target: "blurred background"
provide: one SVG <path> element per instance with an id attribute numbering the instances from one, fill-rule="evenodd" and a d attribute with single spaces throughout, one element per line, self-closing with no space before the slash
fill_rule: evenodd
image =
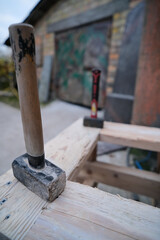
<path id="1" fill-rule="evenodd" d="M 159 92 L 160 88 L 159 80 L 160 74 L 160 61 L 159 20 L 159 0 L 85 0 L 80 1 L 76 0 L 63 0 L 53 1 L 49 0 L 33 1 L 19 0 L 16 5 L 10 0 L 1 3 L 1 29 L 0 38 L 1 42 L 0 55 L 0 90 L 10 90 L 13 96 L 17 96 L 16 89 L 16 84 L 11 56 L 10 43 L 8 36 L 8 27 L 11 23 L 20 22 L 25 22 L 33 25 L 35 29 L 36 53 L 37 75 L 38 74 L 40 102 L 46 102 L 56 98 L 89 107 L 91 100 L 91 90 L 92 86 L 91 69 L 96 66 L 102 70 L 99 99 L 99 107 L 105 111 L 105 120 L 127 123 L 131 123 L 152 126 L 160 127 L 160 96 Z M 47 69 L 48 74 L 45 73 Z"/>
<path id="2" fill-rule="evenodd" d="M 52 117 L 51 112 L 58 111 L 65 113 L 60 121 L 55 122 L 57 128 L 61 123 L 60 131 L 76 119 L 89 113 L 89 109 L 91 101 L 92 78 L 91 74 L 91 70 L 94 66 L 102 70 L 99 93 L 99 108 L 104 114 L 104 120 L 109 121 L 149 126 L 152 127 L 160 127 L 160 33 L 159 29 L 160 23 L 160 0 L 80 0 L 17 0 L 16 2 L 11 0 L 7 0 L 0 3 L 0 16 L 1 20 L 0 35 L 0 101 L 15 107 L 19 109 L 18 98 L 18 93 L 15 76 L 13 63 L 11 57 L 10 43 L 8 33 L 8 26 L 13 23 L 20 22 L 28 23 L 33 25 L 35 29 L 36 55 L 36 60 L 40 102 L 45 108 L 42 113 L 46 135 L 45 136 L 45 142 L 56 134 L 51 127 L 51 123 L 56 116 Z M 1 149 L 7 149 L 6 143 L 11 142 L 14 146 L 14 138 L 11 137 L 11 132 L 15 129 L 16 133 L 23 131 L 19 128 L 20 116 L 14 118 L 20 111 L 8 109 L 6 105 L 0 105 L 1 123 L 1 135 L 4 131 L 5 138 L 1 137 Z M 144 169 L 154 171 L 156 168 L 157 153 L 141 152 L 132 149 L 128 151 L 135 154 L 138 159 L 147 158 L 150 163 L 144 164 Z M 14 156 L 24 151 L 24 146 L 21 145 L 22 139 L 22 135 L 16 135 L 16 139 L 19 140 L 19 148 L 13 147 L 12 154 L 8 155 L 4 154 L 2 159 L 7 158 L 6 162 L 11 163 Z M 7 136 L 6 115 L 12 126 Z M 1 168 L 1 173 L 8 169 L 9 164 Z M 69 103 L 75 104 L 69 111 Z M 71 115 L 67 118 L 67 114 Z M 6 142 L 4 145 L 4 138 Z"/>

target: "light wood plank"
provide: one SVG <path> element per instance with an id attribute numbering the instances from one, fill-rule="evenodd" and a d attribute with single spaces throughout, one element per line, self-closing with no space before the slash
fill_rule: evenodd
<path id="1" fill-rule="evenodd" d="M 12 170 L 8 170 L 10 171 L 7 171 L 4 175 L 0 176 L 0 199 L 2 199 L 5 194 L 14 186 L 17 182 L 13 175 Z"/>
<path id="2" fill-rule="evenodd" d="M 0 177 L 0 182 L 1 186 L 0 191 L 0 202 L 5 198 L 5 202 L 0 206 L 0 232 L 12 239 L 23 239 L 24 236 L 31 227 L 46 205 L 46 201 L 43 200 L 30 191 L 13 177 L 12 172 L 8 173 Z M 78 171 L 83 164 L 90 156 L 97 142 L 99 131 L 100 130 L 96 129 L 84 128 L 82 124 L 82 120 L 79 120 L 65 130 L 45 146 L 46 158 L 66 171 L 67 179 L 76 171 Z M 12 179 L 14 183 L 11 188 L 6 187 L 6 183 Z"/>
<path id="3" fill-rule="evenodd" d="M 100 141 L 104 141 L 122 145 L 138 148 L 156 151 L 160 151 L 160 129 L 151 127 L 147 127 L 134 125 L 124 124 L 118 123 L 104 122 L 104 127 L 100 132 Z"/>
<path id="4" fill-rule="evenodd" d="M 90 178 L 91 180 L 109 185 L 127 190 L 133 192 L 137 193 L 151 197 L 155 199 L 160 199 L 160 175 L 156 173 L 142 170 L 138 170 L 138 169 L 119 166 L 101 162 L 95 162 L 91 163 L 87 162 L 84 167 L 84 170 L 81 171 L 79 175 L 82 178 L 86 178 L 86 179 Z M 89 171 L 89 173 L 86 172 Z"/>
<path id="5" fill-rule="evenodd" d="M 21 183 L 17 182 L 17 183 L 5 196 L 6 202 L 2 205 L 0 207 L 0 232 L 1 232 L 8 237 L 12 239 L 22 239 L 25 234 L 29 229 L 37 218 L 37 217 L 41 212 L 46 203 L 46 202 L 30 191 L 23 185 Z"/>
<path id="6" fill-rule="evenodd" d="M 97 185 L 97 184 L 93 179 L 89 178 L 83 178 L 82 182 L 79 182 L 85 185 L 91 186 L 92 187 L 96 187 Z M 97 151 L 97 146 L 96 146 L 91 155 L 87 162 L 95 162 L 96 161 Z"/>
<path id="7" fill-rule="evenodd" d="M 100 129 L 96 129 L 83 127 L 82 120 L 82 118 L 75 123 L 61 133 L 54 139 L 48 142 L 46 146 L 45 145 L 46 158 L 66 171 L 66 175 L 68 179 L 73 178 L 73 173 L 78 172 L 75 170 L 80 170 L 85 161 L 89 159 L 92 153 L 96 146 L 99 136 Z"/>
<path id="8" fill-rule="evenodd" d="M 83 177 L 79 177 L 79 174 L 77 175 L 73 178 L 70 178 L 71 181 L 82 183 L 85 185 L 90 185 L 88 186 L 95 187 L 96 185 L 96 184 L 93 180 L 89 179 L 84 179 Z M 87 161 L 88 162 L 92 162 L 96 161 L 97 149 L 97 145 L 93 150 L 91 154 L 90 155 L 90 156 Z"/>
<path id="9" fill-rule="evenodd" d="M 92 187 L 96 187 L 97 185 L 97 184 L 93 179 L 87 178 L 89 179 L 84 179 L 83 184 L 83 185 L 87 185 Z"/>
<path id="10" fill-rule="evenodd" d="M 36 222 L 26 236 L 25 239 L 36 240 L 40 240 L 44 239 L 49 240 L 54 239 L 58 240 L 63 239 L 67 240 L 78 239 L 89 239 L 93 240 L 102 239 L 141 239 L 145 240 L 152 239 L 152 240 L 159 239 L 160 233 L 160 210 L 150 206 L 107 193 L 101 191 L 101 190 L 68 181 L 65 190 L 60 197 L 48 206 L 38 218 Z"/>
<path id="11" fill-rule="evenodd" d="M 159 239 L 160 229 L 159 221 L 160 217 L 160 210 L 149 206 L 125 199 L 107 194 L 99 190 L 95 189 L 75 183 L 68 182 L 64 193 L 56 200 L 50 204 L 41 199 L 21 184 L 15 180 L 15 184 L 10 189 L 0 190 L 3 196 L 6 200 L 0 207 L 0 231 L 12 239 L 40 239 L 80 239 L 96 239 L 100 237 L 104 239 Z M 48 159 L 63 168 L 67 174 L 67 178 L 72 178 L 80 169 L 86 160 L 90 158 L 97 141 L 99 133 L 99 129 L 84 128 L 82 125 L 82 120 L 78 121 L 46 145 L 46 155 Z M 3 188 L 5 183 L 11 179 L 12 174 L 7 175 L 1 181 L 2 183 L 1 188 Z"/>

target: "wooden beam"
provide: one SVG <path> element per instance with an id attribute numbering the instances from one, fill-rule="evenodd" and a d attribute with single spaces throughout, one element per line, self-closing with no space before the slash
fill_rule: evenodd
<path id="1" fill-rule="evenodd" d="M 22 239 L 29 230 L 48 203 L 30 191 L 23 185 L 15 179 L 11 171 L 10 171 L 0 177 L 0 232 L 5 235 L 11 239 Z M 53 163 L 57 165 L 66 171 L 67 180 L 74 174 L 80 170 L 84 163 L 90 156 L 97 143 L 98 138 L 99 134 L 99 129 L 95 129 L 83 128 L 82 119 L 76 122 L 69 127 L 52 140 L 45 145 L 46 158 Z"/>
<path id="2" fill-rule="evenodd" d="M 96 147 L 99 136 L 99 131 L 101 130 L 97 129 L 87 128 L 83 127 L 83 122 L 81 118 L 61 133 L 55 138 L 48 142 L 45 147 L 46 157 L 47 159 L 66 171 L 66 175 L 69 180 L 73 178 L 73 176 L 77 174 L 86 161 L 91 157 L 92 153 L 95 148 Z"/>
<path id="3" fill-rule="evenodd" d="M 157 172 L 160 173 L 160 152 L 158 152 L 157 155 Z"/>
<path id="4" fill-rule="evenodd" d="M 78 173 L 77 175 L 75 175 L 71 178 L 70 179 L 71 181 L 78 182 L 82 184 L 92 186 L 90 187 L 95 187 L 96 185 L 96 184 L 93 180 L 91 181 L 90 179 L 86 179 L 82 177 L 79 177 Z M 97 149 L 97 144 L 94 149 L 93 149 L 91 154 L 87 161 L 90 162 L 96 161 Z"/>
<path id="5" fill-rule="evenodd" d="M 11 239 L 28 239 L 32 240 L 53 239 L 108 239 L 147 239 L 158 240 L 160 233 L 159 218 L 160 220 L 160 209 L 159 209 L 109 194 L 80 184 L 67 181 L 66 187 L 64 191 L 53 203 L 49 203 L 43 200 L 30 191 L 13 177 L 11 170 L 8 174 L 0 176 L 0 232 L 4 235 Z M 85 161 L 89 159 L 96 145 L 100 129 L 84 128 L 82 124 L 82 120 L 75 123 L 46 145 L 46 157 L 51 161 L 65 170 L 68 178 L 72 177 L 72 174 L 78 171 L 83 166 Z M 6 184 L 11 180 L 11 184 Z"/>
<path id="6" fill-rule="evenodd" d="M 96 187 L 97 185 L 97 183 L 92 179 L 88 179 L 90 178 L 86 179 L 85 179 L 82 184 L 85 185 L 87 185 L 91 187 Z"/>
<path id="7" fill-rule="evenodd" d="M 93 179 L 87 178 L 83 178 L 82 184 L 87 185 L 92 187 L 96 187 L 97 185 L 97 184 Z M 92 153 L 90 158 L 89 158 L 87 162 L 95 162 L 96 161 L 97 151 L 97 146 L 96 146 Z"/>
<path id="8" fill-rule="evenodd" d="M 155 151 L 159 151 L 160 149 L 160 129 L 158 128 L 140 126 L 127 124 L 104 122 L 104 127 L 100 132 L 100 141 L 102 141 L 109 142 L 126 146 Z"/>
<path id="9" fill-rule="evenodd" d="M 65 18 L 65 19 L 48 25 L 47 32 L 49 33 L 62 31 L 76 27 L 80 26 L 81 25 L 88 24 L 94 21 L 94 22 L 97 21 L 104 19 L 108 17 L 111 17 L 114 13 L 123 11 L 127 9 L 128 7 L 129 1 L 127 0 L 116 0 L 116 5 L 114 1 L 109 0 L 107 4 L 104 4 L 98 7 L 94 8 L 69 18 Z"/>
<path id="10" fill-rule="evenodd" d="M 50 204 L 48 206 L 38 218 L 33 226 L 24 239 L 27 240 L 51 240 L 53 239 L 76 240 L 80 239 L 95 240 L 99 239 L 104 240 L 108 239 L 113 240 L 127 240 L 139 239 L 148 240 L 150 239 L 155 240 L 159 240 L 160 232 L 160 226 L 159 222 L 160 216 L 160 209 L 155 208 L 150 206 L 104 192 L 98 189 L 71 182 L 68 181 L 66 188 L 60 197 Z"/>
<path id="11" fill-rule="evenodd" d="M 82 170 L 79 175 L 79 176 L 87 179 L 89 178 L 94 181 L 120 188 L 133 192 L 137 193 L 151 197 L 155 199 L 160 199 L 160 175 L 156 173 L 151 172 L 137 169 L 113 165 L 111 164 L 99 162 L 95 162 L 91 163 L 87 162 L 84 167 L 85 170 Z"/>
<path id="12" fill-rule="evenodd" d="M 14 177 L 12 171 L 13 170 L 8 170 L 10 171 L 7 171 L 4 175 L 0 176 L 0 199 L 2 199 L 7 192 L 10 191 L 13 186 L 14 188 L 14 186 L 17 182 L 17 181 Z"/>

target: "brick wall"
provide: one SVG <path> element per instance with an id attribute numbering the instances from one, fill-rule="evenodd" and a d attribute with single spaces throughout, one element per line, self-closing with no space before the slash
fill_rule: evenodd
<path id="1" fill-rule="evenodd" d="M 43 64 L 43 56 L 48 55 L 54 55 L 55 51 L 54 44 L 54 34 L 47 34 L 47 25 L 76 15 L 88 10 L 113 1 L 113 0 L 70 0 L 63 1 L 61 0 L 54 5 L 50 9 L 46 14 L 35 26 L 35 34 L 36 38 L 41 39 L 42 43 L 42 58 L 41 67 L 39 64 L 37 70 L 39 78 L 41 73 L 41 68 Z M 130 2 L 129 9 L 113 15 L 112 32 L 110 47 L 109 63 L 108 70 L 108 75 L 106 81 L 107 82 L 106 86 L 106 94 L 112 92 L 115 76 L 117 69 L 119 56 L 119 52 L 123 37 L 123 33 L 125 28 L 126 20 L 128 12 L 142 0 L 131 0 Z"/>
<path id="2" fill-rule="evenodd" d="M 110 2 L 112 0 L 80 0 L 82 1 L 76 0 L 69 0 L 65 1 L 60 1 L 55 4 L 46 14 L 35 26 L 35 36 L 41 37 L 43 40 L 43 55 L 49 55 L 54 54 L 54 34 L 47 34 L 47 25 L 51 23 L 53 23 L 78 14 L 101 5 L 105 4 Z"/>

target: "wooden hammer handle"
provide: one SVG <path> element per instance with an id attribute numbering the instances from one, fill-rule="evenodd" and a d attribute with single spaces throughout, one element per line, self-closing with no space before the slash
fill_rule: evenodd
<path id="1" fill-rule="evenodd" d="M 93 69 L 92 72 L 93 79 L 92 90 L 92 94 L 91 109 L 91 118 L 97 118 L 98 104 L 99 88 L 99 82 L 100 78 L 101 70 L 97 69 Z"/>
<path id="2" fill-rule="evenodd" d="M 38 91 L 36 72 L 35 57 L 35 43 L 33 29 L 32 25 L 26 24 L 14 24 L 9 27 L 10 38 L 13 54 L 13 58 L 15 66 L 17 82 L 18 83 L 19 97 L 21 113 L 25 142 L 27 152 L 30 156 L 35 157 L 41 157 L 44 153 L 44 149 L 42 127 Z"/>

